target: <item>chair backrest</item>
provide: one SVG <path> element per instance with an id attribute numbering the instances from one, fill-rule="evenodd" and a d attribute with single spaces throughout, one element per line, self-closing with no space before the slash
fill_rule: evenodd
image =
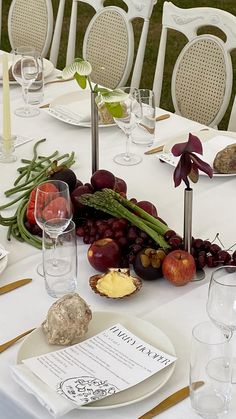
<path id="1" fill-rule="evenodd" d="M 162 29 L 153 86 L 155 94 L 156 105 L 159 107 L 162 87 L 168 29 L 174 29 L 184 34 L 188 41 L 180 53 L 175 64 L 172 76 L 171 87 L 171 91 L 174 108 L 176 113 L 209 126 L 217 126 L 223 117 L 228 107 L 232 91 L 233 79 L 232 63 L 230 52 L 236 48 L 236 17 L 226 11 L 214 8 L 205 7 L 201 7 L 186 9 L 179 8 L 170 2 L 165 2 L 163 6 Z M 206 26 L 213 26 L 219 28 L 226 36 L 225 42 L 217 36 L 209 34 L 198 35 L 198 29 Z"/>
<path id="2" fill-rule="evenodd" d="M 138 87 L 140 82 L 141 75 L 149 26 L 149 22 L 153 7 L 157 0 L 123 0 L 128 8 L 127 12 L 120 7 L 114 6 L 104 6 L 105 0 L 72 0 L 72 4 L 70 26 L 68 41 L 66 64 L 70 64 L 75 58 L 76 33 L 77 23 L 77 10 L 79 1 L 90 5 L 95 9 L 95 14 L 92 18 L 88 26 L 84 37 L 83 48 L 83 58 L 87 59 L 91 63 L 93 70 L 91 77 L 92 81 L 110 88 L 114 88 L 118 86 L 125 85 L 131 72 L 133 64 L 134 64 L 131 85 Z M 134 38 L 132 22 L 136 18 L 143 18 L 143 24 L 136 57 L 134 62 Z M 51 54 L 55 64 L 57 57 L 56 47 L 52 45 Z M 56 35 L 54 31 L 55 37 L 60 38 L 59 30 Z"/>
<path id="3" fill-rule="evenodd" d="M 49 49 L 52 37 L 53 29 L 53 12 L 51 0 L 13 0 L 10 7 L 8 17 L 8 35 L 12 49 L 22 45 L 32 45 L 45 57 Z"/>

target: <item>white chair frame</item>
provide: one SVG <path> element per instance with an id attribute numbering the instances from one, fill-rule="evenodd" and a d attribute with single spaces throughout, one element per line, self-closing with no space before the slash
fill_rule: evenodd
<path id="1" fill-rule="evenodd" d="M 181 9 L 170 2 L 165 2 L 163 8 L 162 29 L 156 66 L 153 85 L 153 89 L 155 93 L 155 100 L 156 106 L 160 106 L 160 101 L 162 88 L 167 39 L 167 33 L 168 29 L 177 30 L 185 35 L 189 42 L 194 42 L 194 39 L 198 38 L 197 30 L 204 26 L 213 26 L 219 28 L 226 36 L 226 43 L 217 37 L 218 40 L 225 52 L 227 80 L 226 90 L 221 108 L 215 119 L 211 124 L 211 126 L 216 126 L 223 117 L 228 106 L 230 99 L 232 88 L 233 77 L 232 70 L 232 63 L 230 55 L 231 51 L 236 48 L 236 33 L 235 29 L 236 25 L 236 17 L 228 12 L 219 9 L 206 7 L 201 7 L 185 9 Z M 175 93 L 172 88 L 172 95 L 173 103 L 176 109 Z M 173 80 L 175 77 L 175 70 L 173 73 Z"/>
<path id="2" fill-rule="evenodd" d="M 48 22 L 46 35 L 44 45 L 40 54 L 44 57 L 46 56 L 49 50 L 52 38 L 53 30 L 53 10 L 51 0 L 44 0 L 46 6 Z M 8 34 L 10 43 L 12 48 L 14 48 L 15 47 L 12 36 L 11 29 L 11 23 L 12 17 L 14 10 L 15 4 L 20 0 L 13 0 L 10 6 L 10 7 L 8 15 Z M 35 5 L 37 5 L 37 0 L 35 0 Z M 31 30 L 36 30 L 36 28 L 31 28 Z M 30 38 L 29 41 L 30 43 Z"/>
<path id="3" fill-rule="evenodd" d="M 128 11 L 126 13 L 123 9 L 113 6 L 104 7 L 104 0 L 73 0 L 72 4 L 70 26 L 68 41 L 66 61 L 67 65 L 74 61 L 75 56 L 76 36 L 77 16 L 78 2 L 86 3 L 92 6 L 96 12 L 96 14 L 92 19 L 88 27 L 84 37 L 83 48 L 83 56 L 86 60 L 86 44 L 88 37 L 88 32 L 94 18 L 105 9 L 116 10 L 122 14 L 127 24 L 129 41 L 129 50 L 128 59 L 122 80 L 120 81 L 119 85 L 124 85 L 128 79 L 133 63 L 133 32 L 131 27 L 131 23 L 134 18 L 141 18 L 144 20 L 137 53 L 134 66 L 131 85 L 138 87 L 140 83 L 142 69 L 149 26 L 149 21 L 153 8 L 157 1 L 158 0 L 147 0 L 143 1 L 137 0 L 124 0 L 128 7 Z M 62 16 L 64 8 L 64 0 L 60 2 L 61 9 L 56 23 L 51 50 L 50 58 L 56 66 L 58 56 L 59 42 L 61 36 L 62 20 Z"/>

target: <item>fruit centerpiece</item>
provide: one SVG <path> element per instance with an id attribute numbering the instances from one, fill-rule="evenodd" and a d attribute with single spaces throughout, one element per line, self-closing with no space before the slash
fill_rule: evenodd
<path id="1" fill-rule="evenodd" d="M 59 179 L 68 183 L 74 210 L 73 217 L 76 224 L 76 232 L 79 239 L 89 246 L 87 253 L 88 262 L 98 271 L 104 273 L 111 268 L 133 268 L 137 276 L 145 280 L 154 280 L 164 277 L 176 285 L 183 285 L 191 280 L 196 268 L 213 267 L 220 265 L 236 264 L 236 251 L 232 252 L 222 249 L 216 242 L 192 237 L 191 246 L 191 252 L 185 252 L 183 238 L 169 227 L 167 223 L 159 216 L 157 208 L 151 201 L 138 201 L 135 197 L 128 198 L 128 188 L 124 179 L 117 178 L 114 174 L 107 170 L 100 169 L 93 173 L 89 182 L 85 183 L 78 179 L 70 167 L 74 161 L 74 154 L 60 156 L 58 152 L 53 153 L 49 156 L 38 156 L 37 149 L 42 140 L 35 144 L 33 161 L 22 159 L 23 166 L 18 169 L 19 175 L 15 182 L 14 187 L 4 193 L 7 197 L 16 194 L 16 198 L 0 206 L 0 210 L 13 206 L 17 207 L 15 213 L 9 217 L 0 216 L 0 223 L 8 228 L 8 240 L 14 238 L 20 241 L 25 241 L 41 249 L 41 231 L 34 220 L 34 205 L 35 189 L 37 185 L 50 179 Z"/>

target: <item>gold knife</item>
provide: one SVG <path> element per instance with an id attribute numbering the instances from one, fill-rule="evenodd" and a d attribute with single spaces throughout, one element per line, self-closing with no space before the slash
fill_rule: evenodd
<path id="1" fill-rule="evenodd" d="M 170 407 L 171 407 L 183 400 L 189 396 L 190 392 L 189 386 L 186 386 L 165 399 L 152 409 L 137 419 L 150 419 L 161 413 Z M 204 384 L 203 380 L 198 382 L 194 383 L 195 387 L 199 387 Z"/>
<path id="2" fill-rule="evenodd" d="M 6 293 L 24 285 L 25 285 L 31 282 L 33 280 L 30 278 L 25 278 L 11 283 L 4 286 L 0 287 L 0 295 Z"/>
<path id="3" fill-rule="evenodd" d="M 156 147 L 145 152 L 143 153 L 146 155 L 148 155 L 156 153 L 163 151 L 164 145 L 159 145 L 161 146 Z"/>

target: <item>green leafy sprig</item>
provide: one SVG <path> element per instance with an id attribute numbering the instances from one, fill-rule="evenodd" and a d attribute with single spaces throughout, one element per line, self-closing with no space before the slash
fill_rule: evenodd
<path id="1" fill-rule="evenodd" d="M 109 113 L 114 117 L 119 118 L 123 116 L 124 110 L 120 102 L 124 101 L 128 96 L 128 94 L 119 89 L 110 90 L 103 87 L 99 87 L 96 83 L 93 87 L 90 77 L 92 70 L 92 66 L 88 61 L 81 58 L 75 58 L 74 62 L 64 68 L 62 72 L 62 78 L 66 80 L 73 77 L 81 88 L 81 89 L 85 89 L 87 86 L 87 81 L 89 86 L 89 87 L 92 92 L 98 93 L 98 97 L 97 104 L 101 100 L 103 101 Z"/>

